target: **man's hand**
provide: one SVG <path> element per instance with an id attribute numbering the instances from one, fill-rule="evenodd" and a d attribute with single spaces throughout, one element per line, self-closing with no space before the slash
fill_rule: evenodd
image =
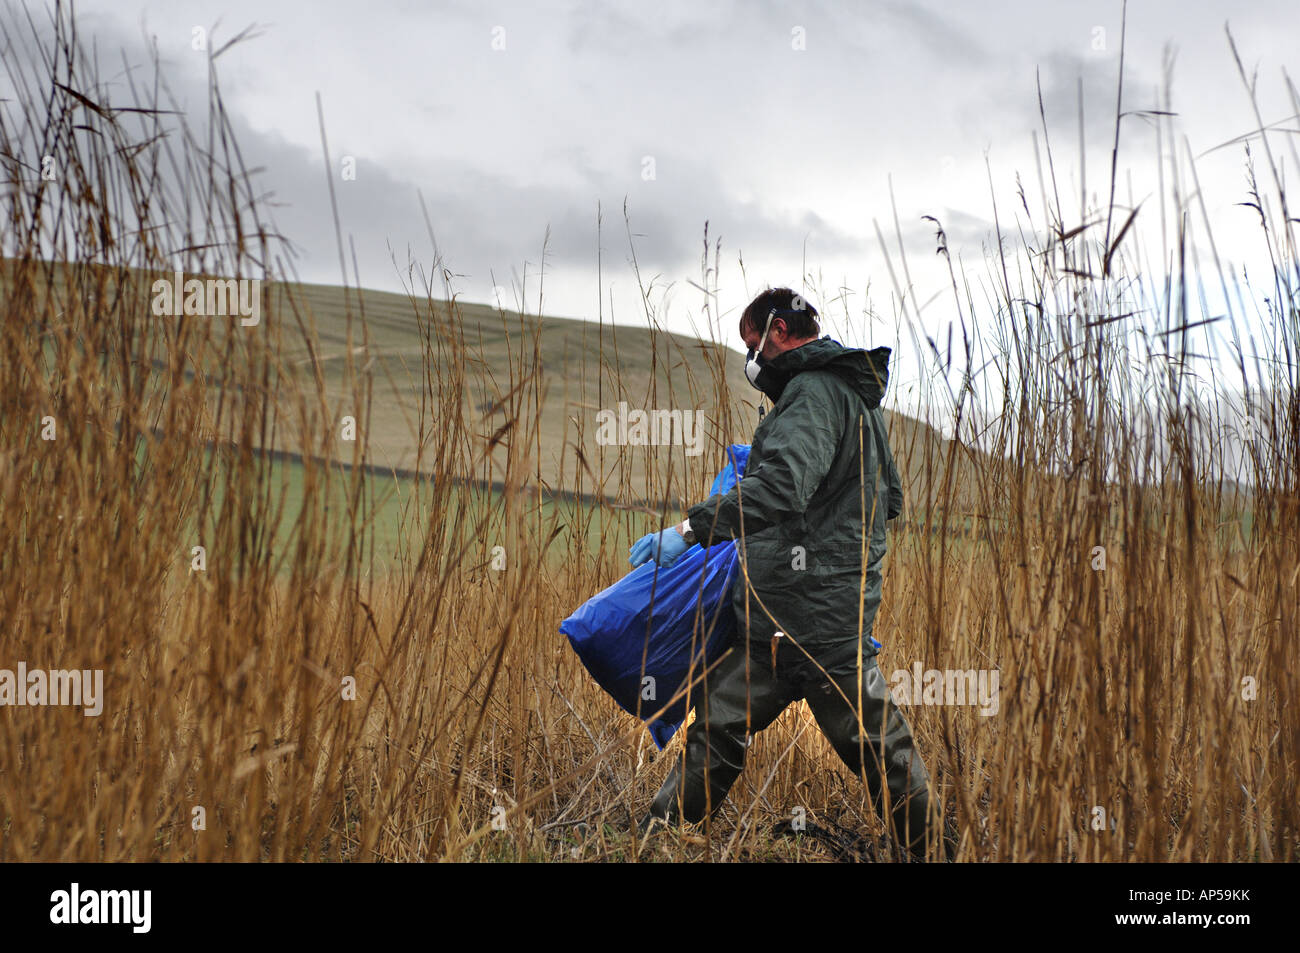
<path id="1" fill-rule="evenodd" d="M 686 540 L 678 527 L 673 527 L 657 533 L 652 533 L 642 537 L 631 547 L 629 561 L 633 567 L 637 567 L 652 559 L 661 567 L 668 568 L 693 545 Z"/>

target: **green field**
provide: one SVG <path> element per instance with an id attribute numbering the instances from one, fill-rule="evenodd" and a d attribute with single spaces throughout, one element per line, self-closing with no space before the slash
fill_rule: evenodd
<path id="1" fill-rule="evenodd" d="M 363 561 L 379 576 L 417 558 L 430 524 L 433 491 L 432 482 L 389 471 L 386 476 L 377 468 L 365 473 L 359 505 L 353 506 L 354 480 L 342 464 L 315 465 L 315 479 L 322 480 L 330 523 L 329 537 L 341 560 L 352 526 L 364 554 Z M 636 537 L 657 527 L 657 521 L 643 511 L 622 509 L 570 497 L 554 499 L 526 490 L 518 499 L 518 518 L 527 539 L 547 541 L 543 562 L 552 565 L 573 560 L 576 553 L 625 552 Z M 290 564 L 295 528 L 307 500 L 308 466 L 300 459 L 268 455 L 264 460 L 267 493 L 276 518 L 270 544 L 283 573 Z M 455 484 L 447 490 L 446 510 L 464 523 L 471 535 L 480 536 L 487 549 L 508 537 L 508 501 L 502 490 L 479 485 Z M 209 524 L 218 517 L 226 496 L 220 457 L 210 449 L 203 454 L 215 488 Z M 187 533 L 197 535 L 192 521 Z"/>

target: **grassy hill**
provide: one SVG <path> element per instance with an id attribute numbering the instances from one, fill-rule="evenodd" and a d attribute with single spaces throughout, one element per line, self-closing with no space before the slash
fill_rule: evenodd
<path id="1" fill-rule="evenodd" d="M 545 490 L 636 505 L 683 507 L 703 497 L 729 443 L 749 443 L 758 420 L 758 394 L 744 382 L 742 354 L 728 346 L 659 330 L 503 311 L 487 305 L 305 283 L 276 283 L 264 289 L 266 300 L 260 325 L 246 329 L 230 318 L 186 317 L 189 322 L 209 322 L 214 343 L 202 364 L 218 379 L 231 359 L 230 335 L 241 349 L 256 336 L 275 340 L 279 373 L 325 396 L 322 416 L 341 432 L 342 417 L 353 414 L 368 466 L 431 475 L 439 471 L 439 450 L 454 418 L 484 447 L 472 479 L 498 485 L 510 479 Z M 697 422 L 699 456 L 689 455 L 682 444 L 634 447 L 602 446 L 598 438 L 600 411 L 618 414 L 620 401 L 627 409 L 677 411 Z M 912 503 L 918 503 L 948 457 L 949 442 L 928 426 L 902 414 L 885 411 L 892 445 Z M 260 446 L 291 453 L 308 447 L 310 439 L 283 424 L 252 439 Z M 352 463 L 357 445 L 338 439 L 316 448 L 317 454 Z M 155 275 L 115 276 L 111 284 L 139 295 Z M 49 282 L 60 297 L 74 295 L 62 268 L 52 267 Z M 10 266 L 0 267 L 0 293 L 12 294 Z M 208 388 L 212 415 L 217 416 L 221 388 Z M 144 313 L 161 330 L 167 320 Z M 516 473 L 510 473 L 510 452 L 516 453 Z M 368 415 L 357 399 L 368 394 Z M 162 361 L 153 357 L 154 370 L 163 374 Z"/>
<path id="2" fill-rule="evenodd" d="M 335 286 L 294 285 L 291 292 L 311 309 L 320 343 L 317 360 L 332 391 L 341 396 L 348 348 L 347 313 L 364 314 L 370 342 L 362 344 L 354 327 L 351 348 L 354 362 L 371 370 L 375 381 L 373 412 L 369 433 L 371 459 L 377 464 L 404 469 L 424 469 L 417 460 L 419 439 L 413 422 L 420 410 L 425 339 L 431 322 L 453 327 L 465 342 L 466 413 L 475 427 L 490 434 L 505 421 L 505 411 L 496 404 L 531 361 L 537 345 L 540 405 L 534 449 L 536 477 L 545 486 L 614 496 L 624 487 L 634 496 L 651 496 L 651 474 L 662 476 L 685 463 L 683 447 L 652 446 L 619 454 L 596 443 L 598 412 L 626 401 L 628 408 L 688 410 L 702 416 L 703 469 L 711 474 L 721 462 L 721 449 L 729 443 L 749 443 L 758 420 L 758 394 L 743 381 L 743 355 L 729 347 L 679 334 L 562 318 L 525 316 L 479 304 L 457 302 L 453 311 L 445 301 L 414 300 L 398 294 L 365 290 L 360 296 Z M 885 411 L 892 444 L 905 480 L 919 491 L 925 450 L 944 460 L 948 442 L 928 426 L 902 414 Z M 502 476 L 499 460 L 484 476 L 497 480 Z M 581 446 L 591 471 L 585 473 L 576 448 Z"/>

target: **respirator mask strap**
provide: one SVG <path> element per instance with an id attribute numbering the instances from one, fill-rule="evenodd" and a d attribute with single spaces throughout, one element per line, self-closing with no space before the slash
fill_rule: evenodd
<path id="1" fill-rule="evenodd" d="M 765 342 L 776 314 L 776 308 L 770 310 L 762 337 L 758 346 L 758 351 L 760 354 L 765 346 Z"/>
<path id="2" fill-rule="evenodd" d="M 765 346 L 765 342 L 776 314 L 776 310 L 774 307 L 770 312 L 762 335 L 758 346 L 755 352 L 755 359 L 757 360 Z"/>
<path id="3" fill-rule="evenodd" d="M 775 308 L 770 311 L 764 330 L 757 348 L 751 350 L 747 356 L 745 371 L 748 380 L 752 386 L 758 388 L 757 378 L 762 368 L 761 359 L 761 354 L 777 310 Z"/>

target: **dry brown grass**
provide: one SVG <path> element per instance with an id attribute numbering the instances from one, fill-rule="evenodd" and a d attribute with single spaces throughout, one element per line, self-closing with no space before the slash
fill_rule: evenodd
<path id="1" fill-rule="evenodd" d="M 3 39 L 46 56 L 6 59 L 19 99 L 0 118 L 7 267 L 0 339 L 0 667 L 103 668 L 108 701 L 98 719 L 68 707 L 0 709 L 0 860 L 822 859 L 819 844 L 769 836 L 797 805 L 824 827 L 848 828 L 878 860 L 892 857 L 860 783 L 839 766 L 800 703 L 760 737 L 723 813 L 709 828 L 638 845 L 630 834 L 681 739 L 661 755 L 584 673 L 555 627 L 577 605 L 624 570 L 627 538 L 655 521 L 637 508 L 650 499 L 668 516 L 703 493 L 721 455 L 595 447 L 590 428 L 543 447 L 545 322 L 502 315 L 510 359 L 487 358 L 434 278 L 411 290 L 408 313 L 423 342 L 410 399 L 415 466 L 439 478 L 413 487 L 395 559 L 375 567 L 372 518 L 385 481 L 316 462 L 341 457 L 365 464 L 377 414 L 374 371 L 352 359 L 369 342 L 364 296 L 349 294 L 340 363 L 326 380 L 311 309 L 286 283 L 252 329 L 227 319 L 153 317 L 149 280 L 172 271 L 289 281 L 271 225 L 262 217 L 213 87 L 210 136 L 169 120 L 155 86 L 108 92 L 64 22 L 55 35 L 22 26 Z M 895 441 L 912 481 L 907 518 L 893 533 L 877 634 L 887 645 L 880 666 L 1000 670 L 1000 713 L 985 719 L 969 708 L 908 709 L 945 811 L 960 827 L 963 860 L 1297 860 L 1300 675 L 1294 663 L 1300 560 L 1300 413 L 1297 397 L 1294 227 L 1271 154 L 1259 201 L 1280 288 L 1265 390 L 1251 396 L 1261 421 L 1243 463 L 1247 490 L 1219 482 L 1210 464 L 1233 451 L 1211 397 L 1178 369 L 1190 315 L 1123 314 L 1131 268 L 1119 208 L 1104 237 L 1072 230 L 1058 201 L 1043 201 L 1048 221 L 1021 222 L 1056 237 L 1017 266 L 991 263 L 1003 292 L 981 312 L 954 275 L 954 306 L 971 341 L 985 331 L 999 342 L 1004 391 L 949 395 L 959 442 Z M 724 348 L 711 347 L 688 379 L 670 370 L 631 381 L 602 341 L 598 406 L 691 407 L 712 417 L 718 442 L 747 439 Z M 603 505 L 563 510 L 542 506 L 543 452 L 564 454 L 552 493 L 603 493 Z M 255 448 L 275 446 L 304 455 L 300 504 Z M 1135 332 L 1161 332 L 1167 357 L 1130 361 Z M 361 440 L 339 444 L 338 420 L 355 414 Z M 207 547 L 207 571 L 190 571 L 194 544 Z M 681 339 L 655 336 L 670 366 Z M 506 570 L 490 568 L 493 545 L 506 548 Z M 57 440 L 40 439 L 44 416 L 55 419 Z M 1257 698 L 1242 699 L 1244 676 L 1257 680 Z M 356 678 L 356 700 L 341 697 L 344 677 Z M 970 429 L 975 397 L 991 409 Z M 1091 568 L 1097 545 L 1106 547 L 1107 569 Z M 1092 829 L 1098 805 L 1115 829 Z M 206 810 L 206 829 L 192 829 L 193 808 Z M 482 386 L 498 405 L 483 415 Z"/>

